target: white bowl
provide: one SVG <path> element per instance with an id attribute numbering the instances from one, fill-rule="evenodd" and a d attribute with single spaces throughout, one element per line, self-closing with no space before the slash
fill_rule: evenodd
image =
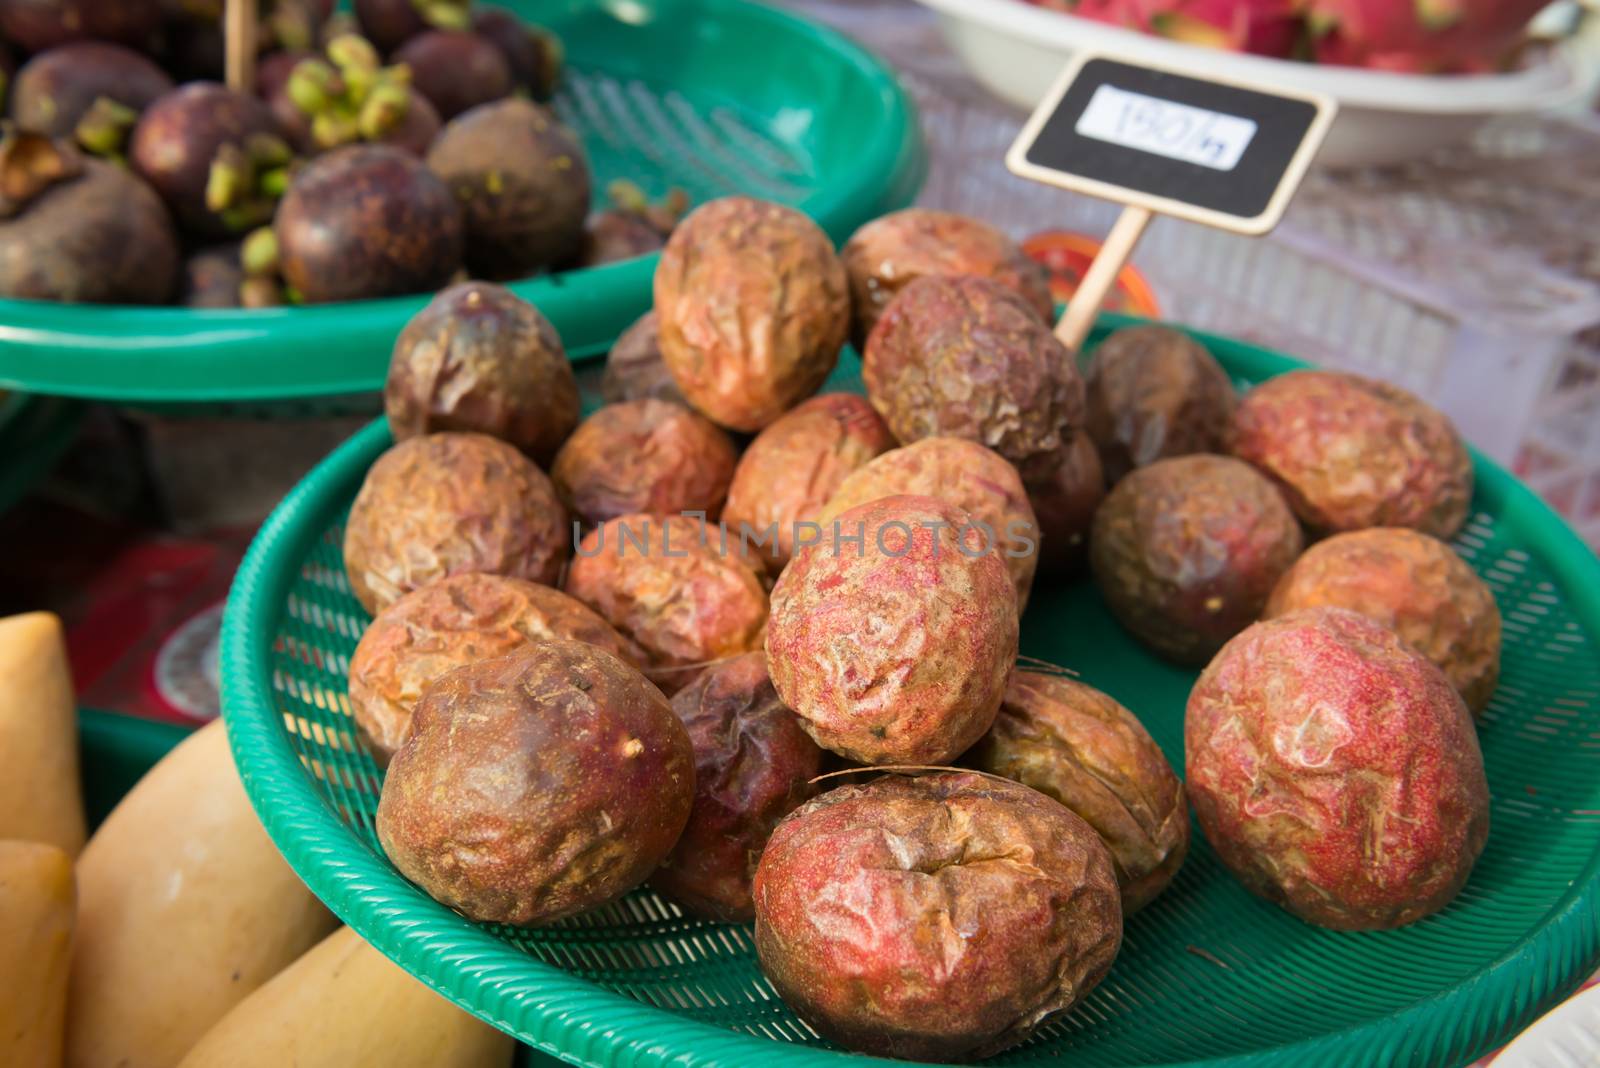
<path id="1" fill-rule="evenodd" d="M 1342 109 L 1318 158 L 1325 165 L 1346 166 L 1403 162 L 1464 139 L 1493 117 L 1563 106 L 1583 90 L 1576 69 L 1558 50 L 1548 50 L 1528 68 L 1511 73 L 1488 75 L 1422 76 L 1302 63 L 1186 45 L 1014 0 L 917 0 L 937 13 L 942 31 L 975 78 L 1001 97 L 1029 110 L 1039 103 L 1075 50 L 1090 49 L 1186 70 L 1202 77 L 1215 74 L 1325 93 L 1337 99 Z"/>
<path id="2" fill-rule="evenodd" d="M 1580 1068 L 1600 1064 L 1600 985 L 1581 991 L 1540 1019 L 1491 1061 L 1492 1068 Z"/>

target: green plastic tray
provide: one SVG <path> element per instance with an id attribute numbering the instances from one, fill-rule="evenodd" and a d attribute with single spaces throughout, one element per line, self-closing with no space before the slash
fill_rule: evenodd
<path id="1" fill-rule="evenodd" d="M 1348 934 L 1315 929 L 1247 893 L 1224 871 L 1198 832 L 1187 864 L 1168 893 L 1129 922 L 1121 955 L 1107 980 L 1077 1011 L 993 1063 L 1092 1066 L 1194 1065 L 1454 1068 L 1503 1042 L 1588 975 L 1600 957 L 1600 663 L 1600 563 L 1554 513 L 1504 470 L 1479 457 L 1475 513 L 1455 545 L 1494 589 L 1505 616 L 1504 679 L 1480 726 L 1493 797 L 1493 828 L 1486 851 L 1458 900 L 1438 915 L 1396 932 Z M 552 928 L 522 931 L 473 924 L 434 902 L 396 873 L 377 848 L 372 822 L 382 775 L 354 739 L 345 696 L 347 659 L 368 619 L 349 593 L 340 556 L 341 522 L 367 467 L 390 440 L 377 423 L 340 448 L 294 491 L 267 522 L 237 575 L 222 628 L 224 711 L 246 787 L 273 838 L 302 877 L 348 924 L 440 992 L 534 1046 L 579 1064 L 642 1066 L 849 1065 L 779 1002 L 757 969 L 749 927 L 696 922 L 649 891 Z M 1091 583 L 1036 589 L 1023 626 L 1023 651 L 1071 667 L 1136 711 L 1180 769 L 1183 707 L 1194 674 L 1150 657 L 1113 623 Z M 1240 380 L 1257 381 L 1298 364 L 1237 341 L 1197 334 Z M 847 389 L 860 365 L 849 356 L 833 384 Z"/>
<path id="2" fill-rule="evenodd" d="M 839 242 L 866 220 L 911 202 L 925 175 L 926 161 L 914 106 L 892 74 L 874 57 L 839 34 L 767 6 L 741 0 L 500 0 L 519 14 L 558 33 L 566 46 L 570 71 L 555 107 L 582 135 L 600 191 L 611 178 L 629 177 L 654 196 L 680 186 L 697 202 L 737 191 L 792 204 L 810 214 Z M 347 399 L 381 387 L 395 336 L 428 295 L 331 305 L 252 311 L 96 306 L 0 300 L 0 387 L 145 405 L 255 403 L 314 397 Z M 554 322 L 575 358 L 602 352 L 623 325 L 647 309 L 657 256 L 513 283 Z"/>

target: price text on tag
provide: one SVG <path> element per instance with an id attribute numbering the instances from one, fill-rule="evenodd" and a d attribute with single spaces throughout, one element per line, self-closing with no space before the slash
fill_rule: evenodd
<path id="1" fill-rule="evenodd" d="M 1195 76 L 1103 56 L 1084 55 L 1072 64 L 1033 115 L 1007 157 L 1008 167 L 1022 176 L 1142 208 L 1248 234 L 1263 234 L 1277 224 L 1331 123 L 1336 106 L 1322 95 Z"/>

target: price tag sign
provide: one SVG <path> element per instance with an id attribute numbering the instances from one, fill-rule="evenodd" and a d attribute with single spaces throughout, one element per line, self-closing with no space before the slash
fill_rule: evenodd
<path id="1" fill-rule="evenodd" d="M 1319 94 L 1199 77 L 1098 55 L 1081 55 L 1074 61 L 1026 125 L 1007 157 L 1008 167 L 1019 176 L 1244 234 L 1263 235 L 1278 223 L 1334 118 L 1336 104 Z"/>

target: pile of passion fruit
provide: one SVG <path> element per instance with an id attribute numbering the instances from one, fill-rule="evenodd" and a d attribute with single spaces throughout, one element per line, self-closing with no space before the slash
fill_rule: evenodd
<path id="1" fill-rule="evenodd" d="M 985 223 L 916 208 L 869 223 L 838 253 L 815 224 L 789 208 L 738 197 L 700 206 L 666 240 L 650 313 L 619 340 L 603 380 L 606 404 L 581 421 L 579 389 L 555 331 L 533 307 L 489 282 L 449 287 L 398 338 L 385 397 L 396 444 L 370 468 L 344 532 L 350 588 L 374 616 L 349 665 L 353 720 L 387 772 L 375 825 L 399 871 L 467 918 L 511 925 L 554 924 L 646 883 L 696 917 L 753 924 L 761 966 L 780 995 L 822 1035 L 852 1050 L 928 1060 L 978 1059 L 1010 1047 L 1083 998 L 1113 967 L 1127 914 L 1153 907 L 1183 866 L 1193 813 L 1212 848 L 1245 886 L 1312 924 L 1355 931 L 1403 925 L 1444 907 L 1464 884 L 1488 834 L 1488 793 L 1473 718 L 1496 686 L 1501 626 L 1493 595 L 1445 542 L 1464 523 L 1473 486 L 1468 452 L 1446 418 L 1400 389 L 1330 370 L 1294 371 L 1241 394 L 1209 352 L 1185 333 L 1155 325 L 1119 330 L 1082 361 L 1053 336 L 1041 270 Z M 1023 610 L 1035 585 L 1077 581 L 1086 570 L 1120 625 L 1160 657 L 1204 668 L 1187 703 L 1182 780 L 1139 719 L 1176 710 L 1130 708 L 1057 666 L 1018 666 Z M 860 341 L 865 395 L 818 392 L 851 336 Z"/>

